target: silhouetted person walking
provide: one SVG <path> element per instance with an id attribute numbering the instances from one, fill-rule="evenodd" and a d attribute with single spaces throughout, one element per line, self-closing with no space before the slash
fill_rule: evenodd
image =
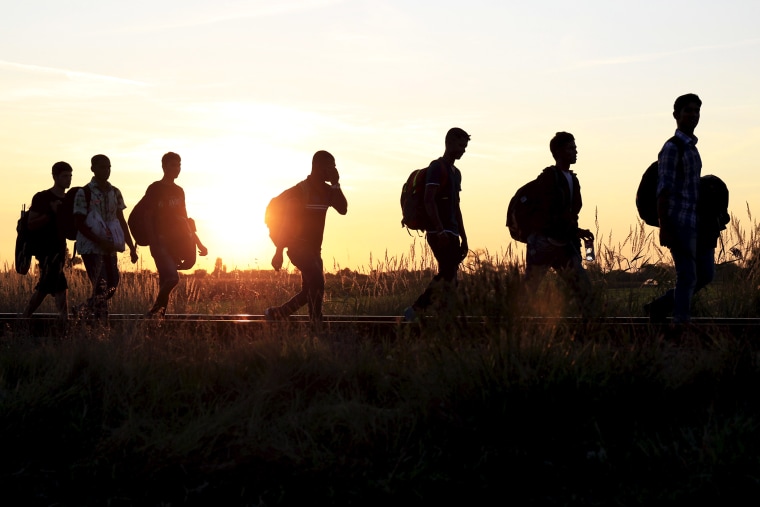
<path id="1" fill-rule="evenodd" d="M 23 313 L 23 317 L 30 317 L 43 301 L 48 294 L 54 297 L 60 321 L 66 321 L 68 316 L 67 301 L 67 282 L 64 272 L 66 257 L 66 240 L 61 231 L 58 224 L 58 211 L 64 199 L 66 190 L 70 186 L 72 179 L 72 168 L 67 162 L 57 162 L 52 167 L 52 176 L 55 184 L 49 189 L 37 193 L 33 197 L 28 217 L 28 227 L 35 239 L 35 255 L 39 262 L 40 274 L 40 279 Z"/>
<path id="2" fill-rule="evenodd" d="M 694 293 L 709 283 L 714 275 L 714 236 L 708 232 L 698 246 L 698 204 L 702 161 L 696 146 L 698 139 L 693 132 L 699 123 L 702 101 L 696 94 L 685 94 L 675 100 L 673 113 L 677 126 L 675 135 L 665 143 L 658 156 L 658 171 L 657 204 L 660 229 L 660 245 L 670 248 L 676 271 L 675 288 L 644 307 L 652 321 L 663 321 L 671 310 L 674 324 L 690 322 L 691 299 Z"/>
<path id="3" fill-rule="evenodd" d="M 76 247 L 81 255 L 88 276 L 93 286 L 92 295 L 85 304 L 76 309 L 81 313 L 86 311 L 99 319 L 108 319 L 108 300 L 114 295 L 120 280 L 117 259 L 117 252 L 125 251 L 125 244 L 129 246 L 131 263 L 136 263 L 138 257 L 123 211 L 126 207 L 121 192 L 108 181 L 111 174 L 111 163 L 107 156 L 100 154 L 92 157 L 90 166 L 94 176 L 87 185 L 77 191 L 74 201 L 73 212 L 77 228 Z"/>
<path id="4" fill-rule="evenodd" d="M 461 211 L 459 194 L 461 190 L 461 171 L 453 164 L 464 155 L 471 136 L 460 128 L 452 128 L 447 133 L 445 139 L 445 151 L 442 157 L 431 162 L 426 171 L 426 182 L 424 198 L 425 206 L 432 228 L 426 232 L 426 240 L 438 264 L 438 272 L 425 290 L 410 307 L 405 308 L 404 319 L 408 321 L 416 320 L 418 314 L 429 308 L 436 298 L 447 298 L 456 287 L 459 264 L 466 258 L 469 248 Z"/>
<path id="5" fill-rule="evenodd" d="M 321 324 L 323 318 L 322 309 L 325 283 L 321 253 L 327 210 L 332 207 L 341 215 L 347 214 L 347 201 L 340 187 L 339 176 L 334 156 L 326 151 L 318 151 L 313 156 L 311 173 L 304 181 L 285 191 L 295 203 L 292 219 L 295 230 L 292 241 L 287 246 L 278 245 L 271 264 L 275 270 L 280 270 L 283 262 L 283 251 L 286 246 L 290 261 L 301 271 L 302 281 L 302 290 L 283 305 L 267 308 L 265 314 L 266 320 L 278 320 L 285 319 L 304 305 L 308 305 L 310 321 L 315 325 Z"/>
<path id="6" fill-rule="evenodd" d="M 194 224 L 187 215 L 184 190 L 174 182 L 181 172 L 181 157 L 173 152 L 168 152 L 162 158 L 163 178 L 151 184 L 146 190 L 144 224 L 149 242 L 150 253 L 155 262 L 159 277 L 159 291 L 153 305 L 146 315 L 164 317 L 171 292 L 179 282 L 178 263 L 181 259 L 179 250 L 186 248 L 198 249 L 199 256 L 207 256 L 207 248 L 202 244 L 195 231 Z"/>
<path id="7" fill-rule="evenodd" d="M 578 216 L 582 206 L 582 199 L 579 181 L 576 175 L 569 167 L 577 162 L 577 148 L 574 136 L 566 132 L 557 132 L 550 142 L 550 149 L 556 165 L 545 168 L 537 180 L 541 190 L 537 192 L 539 199 L 535 231 L 528 236 L 526 256 L 526 284 L 533 294 L 550 267 L 565 276 L 578 298 L 581 312 L 585 314 L 592 312 L 591 285 L 583 265 L 580 250 L 580 239 L 594 240 L 591 231 L 578 227 Z"/>

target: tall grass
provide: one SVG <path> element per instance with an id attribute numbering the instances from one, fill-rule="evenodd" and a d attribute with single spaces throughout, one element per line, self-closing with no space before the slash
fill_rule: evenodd
<path id="1" fill-rule="evenodd" d="M 577 326 L 558 320 L 531 321 L 518 318 L 536 308 L 548 315 L 573 314 L 573 300 L 557 276 L 546 279 L 538 306 L 529 306 L 522 294 L 520 250 L 509 246 L 502 253 L 475 252 L 464 265 L 455 312 L 387 336 L 338 331 L 317 334 L 297 326 L 247 328 L 221 338 L 202 327 L 158 327 L 151 321 L 108 329 L 75 328 L 65 340 L 5 332 L 0 337 L 0 481 L 6 495 L 25 504 L 92 505 L 335 505 L 407 503 L 487 504 L 495 498 L 520 505 L 682 505 L 695 502 L 741 504 L 760 493 L 760 406 L 754 389 L 760 379 L 758 348 L 751 336 L 736 336 L 717 328 L 675 339 L 657 329 L 630 331 L 590 321 Z M 397 314 L 426 286 L 436 266 L 424 246 L 417 242 L 406 256 L 373 258 L 365 270 L 350 271 L 336 266 L 326 279 L 328 313 Z M 589 268 L 606 315 L 631 315 L 641 300 L 663 290 L 673 275 L 665 257 L 645 246 L 654 239 L 640 226 L 615 246 L 611 237 L 599 244 L 600 260 Z M 185 276 L 172 302 L 174 312 L 257 313 L 297 291 L 301 279 L 296 273 L 238 272 Z M 745 233 L 733 222 L 717 255 L 720 278 L 698 298 L 696 312 L 756 316 L 756 232 Z M 155 274 L 126 275 L 111 308 L 113 312 L 141 313 L 156 292 Z M 11 311 L 30 294 L 34 277 L 20 277 L 0 272 L 0 304 Z M 90 288 L 79 274 L 70 276 L 72 299 L 85 298 Z M 454 317 L 454 313 L 500 317 L 475 327 Z M 755 297 L 750 301 L 721 302 L 739 294 Z M 729 254 L 734 247 L 747 255 Z"/>
<path id="2" fill-rule="evenodd" d="M 420 335 L 402 333 L 392 340 L 374 340 L 341 333 L 318 337 L 300 330 L 244 335 L 221 341 L 189 329 L 179 335 L 139 326 L 103 341 L 81 333 L 64 342 L 5 341 L 0 360 L 0 440 L 5 454 L 0 467 L 0 483 L 12 498 L 62 504 L 175 505 L 218 503 L 226 505 L 292 505 L 307 502 L 334 505 L 419 501 L 487 502 L 496 493 L 515 503 L 606 505 L 644 505 L 652 502 L 739 499 L 757 494 L 760 477 L 758 403 L 753 389 L 760 377 L 755 349 L 750 344 L 719 336 L 683 343 L 664 341 L 659 335 L 622 335 L 591 325 L 581 331 L 556 326 L 532 327 L 515 321 L 511 325 L 477 330 L 453 326 L 425 328 Z"/>
<path id="3" fill-rule="evenodd" d="M 597 262 L 585 264 L 594 285 L 601 315 L 616 316 L 642 315 L 641 305 L 673 286 L 675 276 L 668 250 L 659 246 L 657 230 L 638 221 L 622 239 L 596 231 Z M 370 254 L 368 265 L 352 271 L 333 263 L 333 270 L 327 273 L 325 307 L 326 314 L 358 314 L 399 315 L 429 283 L 437 268 L 434 258 L 421 237 L 413 238 L 408 253 L 395 257 L 386 252 L 380 258 Z M 236 314 L 261 314 L 269 306 L 282 303 L 300 289 L 300 276 L 297 272 L 243 271 L 210 274 L 201 272 L 183 274 L 170 302 L 169 313 Z M 755 260 L 760 249 L 757 225 L 748 207 L 747 212 L 751 227 L 744 227 L 734 215 L 728 228 L 721 236 L 716 253 L 716 280 L 695 297 L 695 314 L 706 316 L 748 317 L 757 315 L 759 275 Z M 460 282 L 463 309 L 475 315 L 512 314 L 517 308 L 510 298 L 519 297 L 519 273 L 524 271 L 524 248 L 510 241 L 501 252 L 473 251 L 462 266 Z M 110 305 L 112 313 L 142 314 L 150 307 L 158 289 L 156 275 L 146 271 L 138 271 L 126 263 L 122 268 L 122 282 Z M 36 282 L 36 273 L 20 277 L 7 267 L 0 274 L 0 312 L 13 313 L 22 310 Z M 541 295 L 545 304 L 532 310 L 544 314 L 560 315 L 576 313 L 571 296 L 555 276 L 550 276 Z M 84 302 L 92 290 L 82 269 L 68 271 L 70 303 Z M 54 312 L 53 301 L 48 298 L 40 312 Z"/>

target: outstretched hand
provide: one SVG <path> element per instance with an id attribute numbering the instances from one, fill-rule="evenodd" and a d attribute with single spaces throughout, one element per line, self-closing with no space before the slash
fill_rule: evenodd
<path id="1" fill-rule="evenodd" d="M 578 231 L 578 236 L 580 239 L 587 240 L 594 240 L 594 236 L 592 232 L 591 231 L 587 229 L 583 229 L 579 228 Z"/>

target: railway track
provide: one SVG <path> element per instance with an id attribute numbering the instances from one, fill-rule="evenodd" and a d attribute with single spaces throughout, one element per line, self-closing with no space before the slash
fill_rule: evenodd
<path id="1" fill-rule="evenodd" d="M 295 315 L 284 321 L 268 322 L 263 315 L 243 314 L 221 315 L 193 314 L 171 314 L 162 319 L 147 319 L 141 314 L 111 314 L 107 322 L 111 330 L 145 330 L 160 329 L 169 335 L 173 331 L 212 333 L 219 336 L 264 333 L 285 328 L 310 328 L 307 315 Z M 612 334 L 669 332 L 671 327 L 667 324 L 651 324 L 646 317 L 607 317 L 592 319 L 544 317 L 524 317 L 508 320 L 497 317 L 467 316 L 455 319 L 449 325 L 473 331 L 496 328 L 546 329 L 557 328 L 568 328 L 582 331 L 591 329 Z M 434 319 L 424 319 L 420 322 L 404 322 L 401 316 L 355 315 L 326 315 L 323 328 L 327 332 L 350 332 L 360 335 L 391 335 L 435 327 L 439 323 Z M 39 313 L 30 318 L 23 318 L 18 314 L 0 313 L 0 336 L 14 335 L 50 336 L 62 331 L 55 314 Z M 694 318 L 690 328 L 703 333 L 724 333 L 743 338 L 754 338 L 760 335 L 760 319 L 750 318 Z M 97 322 L 72 319 L 66 326 L 68 330 L 96 326 Z"/>

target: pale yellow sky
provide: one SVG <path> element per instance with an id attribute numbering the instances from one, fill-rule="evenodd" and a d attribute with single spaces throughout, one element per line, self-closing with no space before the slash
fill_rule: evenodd
<path id="1" fill-rule="evenodd" d="M 747 223 L 746 207 L 757 208 L 759 192 L 751 154 L 759 138 L 760 38 L 755 34 L 760 5 L 752 1 L 675 2 L 543 1 L 517 6 L 497 1 L 456 2 L 359 0 L 145 2 L 33 1 L 15 4 L 0 21 L 0 173 L 5 181 L 0 200 L 0 259 L 11 266 L 17 214 L 35 192 L 51 186 L 50 167 L 61 159 L 73 165 L 75 186 L 90 180 L 89 157 L 102 152 L 112 159 L 112 179 L 131 208 L 151 182 L 161 177 L 160 158 L 167 151 L 177 151 L 184 159 L 179 184 L 185 188 L 189 214 L 195 218 L 210 256 L 196 266 L 211 270 L 217 256 L 231 269 L 267 268 L 273 249 L 262 220 L 267 200 L 308 174 L 312 152 L 324 148 L 335 155 L 350 209 L 346 217 L 329 212 L 323 250 L 326 267 L 370 268 L 368 259 L 407 255 L 412 240 L 400 226 L 399 190 L 408 173 L 442 154 L 445 131 L 456 125 L 473 135 L 468 151 L 458 165 L 463 173 L 462 209 L 471 247 L 499 253 L 511 242 L 503 223 L 507 202 L 517 188 L 552 162 L 547 141 L 559 130 L 574 132 L 580 152 L 576 167 L 585 202 L 580 225 L 593 229 L 597 211 L 600 233 L 622 242 L 636 218 L 634 195 L 640 176 L 676 127 L 671 115 L 674 98 L 693 91 L 703 99 L 702 118 L 697 131 L 705 172 L 721 176 L 731 189 L 731 210 Z M 151 264 L 147 247 L 140 250 L 146 264 Z"/>

